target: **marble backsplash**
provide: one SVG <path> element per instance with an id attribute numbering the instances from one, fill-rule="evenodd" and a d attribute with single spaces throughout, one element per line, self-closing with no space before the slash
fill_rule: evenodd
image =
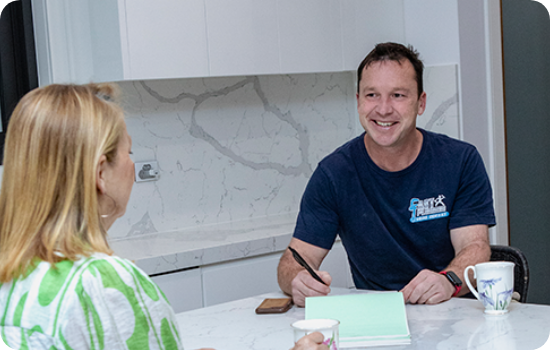
<path id="1" fill-rule="evenodd" d="M 158 161 L 160 176 L 159 181 L 135 183 L 125 216 L 117 221 L 109 231 L 110 239 L 115 240 L 152 233 L 176 231 L 212 225 L 297 213 L 301 197 L 308 179 L 320 160 L 340 145 L 363 131 L 357 119 L 354 72 L 333 73 L 144 81 L 121 82 L 128 129 L 133 141 L 133 161 Z M 418 120 L 418 126 L 459 138 L 459 119 L 456 65 L 428 67 L 425 74 L 425 89 L 428 95 L 427 111 Z"/>

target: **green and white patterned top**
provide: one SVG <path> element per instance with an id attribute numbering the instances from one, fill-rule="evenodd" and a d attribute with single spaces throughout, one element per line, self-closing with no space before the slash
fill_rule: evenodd
<path id="1" fill-rule="evenodd" d="M 92 256 L 75 261 L 66 260 L 55 264 L 56 269 L 46 262 L 41 262 L 24 276 L 5 284 L 0 284 L 0 333 L 5 343 L 13 349 L 75 349 L 134 349 L 138 350 L 155 349 L 183 349 L 174 312 L 160 288 L 142 271 L 130 261 L 117 257 L 97 253 Z"/>

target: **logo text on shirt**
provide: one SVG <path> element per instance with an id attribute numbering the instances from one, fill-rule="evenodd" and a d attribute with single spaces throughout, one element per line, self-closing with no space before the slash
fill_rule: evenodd
<path id="1" fill-rule="evenodd" d="M 413 197 L 410 201 L 409 211 L 411 211 L 411 216 L 410 221 L 413 223 L 436 219 L 445 217 L 449 216 L 446 206 L 443 202 L 443 199 L 446 199 L 444 195 L 440 194 L 437 198 L 429 198 L 422 200 Z"/>

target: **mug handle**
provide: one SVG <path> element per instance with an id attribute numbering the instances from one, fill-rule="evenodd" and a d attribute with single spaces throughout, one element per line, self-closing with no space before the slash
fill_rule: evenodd
<path id="1" fill-rule="evenodd" d="M 481 301 L 481 300 L 477 291 L 472 285 L 469 279 L 468 274 L 468 270 L 471 269 L 473 270 L 474 274 L 474 279 L 476 279 L 476 273 L 475 266 L 468 266 L 464 271 L 464 279 L 469 288 L 472 293 L 477 299 Z"/>

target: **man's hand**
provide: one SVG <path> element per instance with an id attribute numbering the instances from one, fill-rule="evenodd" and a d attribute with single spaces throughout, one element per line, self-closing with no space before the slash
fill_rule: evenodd
<path id="1" fill-rule="evenodd" d="M 403 293 L 405 301 L 414 304 L 436 304 L 450 299 L 455 292 L 455 288 L 448 280 L 446 276 L 430 270 L 424 269 L 419 272 L 401 291 Z"/>
<path id="2" fill-rule="evenodd" d="M 470 265 L 474 265 L 478 263 L 488 261 L 491 253 L 489 242 L 487 225 L 471 225 L 451 230 L 451 240 L 455 253 L 455 257 L 444 270 L 447 271 L 453 271 L 461 280 L 465 268 Z M 406 302 L 420 304 L 436 304 L 450 299 L 456 290 L 454 286 L 450 283 L 446 276 L 430 270 L 425 269 L 420 271 L 402 290 Z M 464 282 L 459 296 L 466 294 L 469 291 Z"/>
<path id="3" fill-rule="evenodd" d="M 292 291 L 291 294 L 294 304 L 300 307 L 305 307 L 305 298 L 313 296 L 323 296 L 330 293 L 330 286 L 332 279 L 328 272 L 322 271 L 316 271 L 319 276 L 327 285 L 324 285 L 316 280 L 304 269 L 298 273 L 291 283 L 291 287 Z"/>
<path id="4" fill-rule="evenodd" d="M 327 345 L 322 344 L 324 337 L 320 332 L 315 332 L 301 338 L 295 345 L 295 346 L 289 350 L 322 350 L 329 349 Z"/>
<path id="5" fill-rule="evenodd" d="M 300 307 L 305 307 L 305 297 L 327 295 L 330 291 L 331 277 L 328 272 L 318 271 L 323 260 L 327 254 L 328 250 L 310 244 L 295 238 L 292 238 L 289 245 L 295 249 L 327 285 L 324 285 L 316 280 L 301 266 L 295 260 L 289 249 L 285 250 L 279 263 L 278 270 L 278 282 L 281 290 L 292 297 L 294 304 Z"/>

